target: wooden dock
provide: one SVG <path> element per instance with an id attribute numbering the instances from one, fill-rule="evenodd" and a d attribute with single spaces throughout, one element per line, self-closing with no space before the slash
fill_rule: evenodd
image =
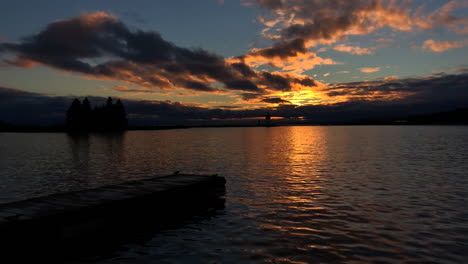
<path id="1" fill-rule="evenodd" d="M 50 256 L 48 250 L 66 250 L 84 246 L 97 241 L 121 239 L 129 234 L 142 236 L 151 235 L 151 230 L 170 225 L 197 214 L 199 210 L 210 208 L 224 208 L 225 178 L 215 175 L 204 175 L 176 174 L 168 176 L 125 182 L 120 184 L 73 192 L 57 194 L 4 204 L 0 204 L 0 246 L 3 252 L 21 251 L 32 252 L 46 256 Z"/>

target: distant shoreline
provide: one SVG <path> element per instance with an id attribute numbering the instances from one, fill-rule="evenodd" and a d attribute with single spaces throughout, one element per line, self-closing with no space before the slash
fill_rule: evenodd
<path id="1" fill-rule="evenodd" d="M 202 125 L 165 125 L 157 126 L 129 125 L 125 131 L 161 130 L 178 129 L 201 128 L 232 127 L 265 127 L 288 126 L 426 126 L 430 125 L 443 126 L 461 126 L 468 125 L 468 108 L 462 108 L 446 112 L 442 112 L 422 115 L 405 116 L 384 118 L 376 119 L 357 119 L 349 121 L 319 121 L 305 120 L 301 121 L 283 120 L 272 121 L 272 123 L 242 123 Z M 16 125 L 3 122 L 0 121 L 0 132 L 35 132 L 62 133 L 69 132 L 65 124 L 61 125 Z M 109 130 L 95 131 L 95 133 L 118 133 L 118 131 L 113 132 Z M 76 132 L 76 134 L 82 134 L 87 132 Z"/>
<path id="2" fill-rule="evenodd" d="M 286 124 L 264 125 L 219 125 L 187 126 L 171 126 L 149 127 L 131 127 L 125 131 L 115 132 L 96 131 L 72 133 L 68 132 L 64 127 L 50 126 L 51 127 L 43 126 L 17 126 L 5 128 L 0 128 L 0 133 L 58 133 L 81 134 L 95 133 L 98 134 L 116 134 L 128 131 L 145 131 L 168 130 L 200 128 L 226 128 L 249 127 L 273 127 L 296 126 L 467 126 L 468 124 L 464 123 L 340 123 L 336 123 L 332 124 Z"/>

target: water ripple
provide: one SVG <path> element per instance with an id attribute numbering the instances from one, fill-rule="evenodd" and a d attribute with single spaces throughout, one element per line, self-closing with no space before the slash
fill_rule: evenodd
<path id="1" fill-rule="evenodd" d="M 91 135 L 83 138 L 75 138 L 60 134 L 3 134 L 0 140 L 1 194 L 0 198 L 3 202 L 61 191 L 71 190 L 168 173 L 176 170 L 197 173 L 218 173 L 228 178 L 225 210 L 210 219 L 191 222 L 180 228 L 167 230 L 155 234 L 148 240 L 127 244 L 110 255 L 94 258 L 88 262 L 107 263 L 367 263 L 468 263 L 468 127 L 435 127 L 298 127 L 194 129 L 186 130 L 129 132 L 120 136 Z"/>

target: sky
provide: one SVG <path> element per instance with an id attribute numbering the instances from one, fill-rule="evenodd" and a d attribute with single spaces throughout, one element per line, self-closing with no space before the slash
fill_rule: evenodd
<path id="1" fill-rule="evenodd" d="M 9 122 L 38 120 L 34 115 L 42 112 L 42 118 L 54 116 L 58 121 L 72 98 L 93 97 L 98 103 L 108 96 L 125 100 L 129 106 L 130 119 L 192 120 L 238 119 L 259 117 L 268 111 L 281 118 L 307 118 L 327 119 L 370 117 L 374 114 L 397 115 L 445 110 L 468 105 L 468 2 L 463 0 L 354 0 L 210 0 L 62 1 L 54 0 L 32 1 L 19 0 L 3 3 L 0 12 L 0 107 L 0 119 Z"/>

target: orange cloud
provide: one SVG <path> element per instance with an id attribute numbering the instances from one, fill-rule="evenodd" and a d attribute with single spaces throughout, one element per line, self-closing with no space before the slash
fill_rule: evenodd
<path id="1" fill-rule="evenodd" d="M 252 2 L 270 11 L 270 16 L 264 15 L 259 18 L 259 22 L 263 23 L 266 27 L 266 31 L 279 31 L 282 41 L 298 37 L 308 40 L 330 43 L 335 41 L 346 35 L 362 35 L 371 33 L 383 27 L 389 27 L 396 30 L 409 31 L 419 28 L 427 29 L 439 25 L 468 24 L 467 19 L 454 16 L 452 12 L 457 8 L 467 7 L 457 1 L 451 1 L 433 12 L 428 14 L 424 14 L 423 5 L 413 11 L 407 1 L 388 1 L 384 0 L 366 1 L 359 0 L 351 1 L 347 0 L 325 1 L 310 0 L 280 1 L 252 0 Z"/>
<path id="2" fill-rule="evenodd" d="M 421 27 L 428 28 L 434 27 L 436 25 L 445 25 L 452 31 L 458 34 L 468 34 L 468 17 L 458 17 L 452 14 L 454 10 L 464 9 L 468 7 L 468 2 L 464 1 L 451 0 L 443 6 L 432 13 L 428 16 L 426 21 L 420 21 Z"/>
<path id="3" fill-rule="evenodd" d="M 279 53 L 277 54 L 271 53 L 271 55 L 264 54 L 271 48 L 266 48 L 264 49 L 252 49 L 248 54 L 241 56 L 242 60 L 251 67 L 255 68 L 259 67 L 263 65 L 267 65 L 283 70 L 281 71 L 289 72 L 297 74 L 303 73 L 303 72 L 314 68 L 318 65 L 329 65 L 342 64 L 330 58 L 323 58 L 319 56 L 315 53 L 308 50 L 300 51 L 292 51 L 288 52 L 289 54 L 284 55 Z"/>
<path id="4" fill-rule="evenodd" d="M 463 73 L 468 72 L 468 68 L 456 68 L 451 71 L 456 72 L 462 72 Z"/>
<path id="5" fill-rule="evenodd" d="M 400 78 L 397 76 L 388 76 L 384 78 L 384 81 L 392 81 L 397 80 Z"/>
<path id="6" fill-rule="evenodd" d="M 347 46 L 343 44 L 339 44 L 341 45 L 336 45 L 333 49 L 337 51 L 348 53 L 355 55 L 369 55 L 374 53 L 374 49 L 376 48 L 363 48 L 356 46 Z"/>
<path id="7" fill-rule="evenodd" d="M 246 0 L 245 4 L 251 5 L 255 4 L 266 10 L 257 20 L 266 27 L 262 32 L 263 36 L 274 41 L 270 47 L 259 49 L 253 49 L 245 56 L 252 67 L 267 65 L 279 68 L 284 71 L 290 71 L 300 73 L 320 64 L 338 64 L 331 59 L 322 59 L 310 51 L 311 48 L 321 44 L 332 44 L 352 35 L 367 35 L 383 28 L 389 28 L 395 31 L 410 31 L 433 28 L 440 25 L 447 26 L 450 30 L 459 32 L 467 31 L 468 18 L 458 17 L 452 14 L 454 10 L 468 6 L 462 4 L 458 1 L 451 1 L 431 13 L 426 13 L 423 6 L 413 9 L 408 1 L 404 0 L 400 1 L 375 0 L 371 1 L 363 0 L 336 0 L 332 1 L 310 0 L 280 1 L 274 0 Z M 333 48 L 338 51 L 345 52 L 356 55 L 363 55 L 372 54 L 377 47 L 366 48 L 338 45 Z M 376 41 L 385 44 L 394 40 L 381 38 Z"/>
<path id="8" fill-rule="evenodd" d="M 440 53 L 440 52 L 444 52 L 448 50 L 457 48 L 461 48 L 467 45 L 468 45 L 468 39 L 455 41 L 444 41 L 438 42 L 434 40 L 430 39 L 425 41 L 422 47 L 423 50 L 427 50 Z"/>
<path id="9" fill-rule="evenodd" d="M 364 73 L 371 73 L 380 71 L 382 69 L 379 67 L 363 67 L 365 68 L 360 68 L 360 71 Z"/>
<path id="10" fill-rule="evenodd" d="M 81 22 L 82 23 L 87 25 L 85 26 L 91 26 L 91 27 L 95 26 L 99 26 L 110 21 L 115 21 L 113 22 L 119 21 L 117 17 L 111 14 L 105 12 L 99 11 L 95 11 L 97 12 L 89 13 L 84 12 L 80 14 Z M 66 20 L 62 20 L 60 21 L 64 21 Z"/>
<path id="11" fill-rule="evenodd" d="M 336 62 L 330 58 L 320 58 L 317 54 L 310 51 L 298 52 L 294 52 L 294 55 L 288 56 L 289 54 L 284 55 L 280 53 L 270 53 L 268 48 L 266 49 L 253 49 L 246 55 L 242 56 L 242 61 L 252 67 L 256 68 L 262 65 L 269 65 L 280 69 L 283 71 L 299 74 L 307 70 L 313 69 L 318 65 L 328 65 L 339 64 Z M 235 57 L 234 60 L 238 60 Z"/>
<path id="12" fill-rule="evenodd" d="M 152 94 L 161 93 L 153 89 L 142 87 L 134 88 L 124 85 L 115 85 L 112 89 L 119 92 L 123 92 L 127 94 L 128 95 L 135 95 L 148 94 Z"/>

